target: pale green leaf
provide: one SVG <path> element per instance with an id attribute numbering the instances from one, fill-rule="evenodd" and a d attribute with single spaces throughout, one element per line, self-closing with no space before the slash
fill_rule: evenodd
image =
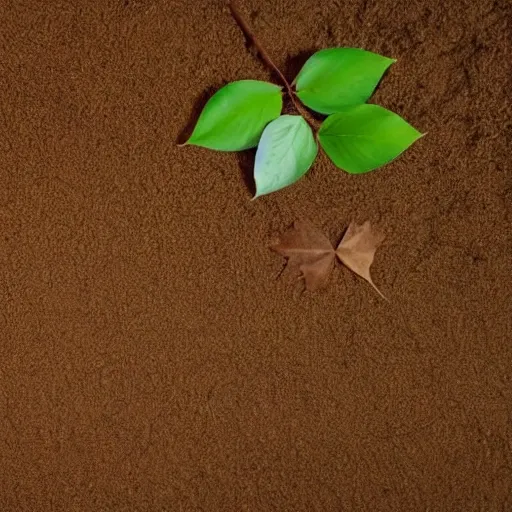
<path id="1" fill-rule="evenodd" d="M 323 114 L 329 114 L 338 112 L 345 107 L 365 103 L 373 93 L 384 73 L 395 60 L 371 52 L 356 48 L 331 48 L 318 51 L 309 58 L 295 79 L 297 94 L 303 103 L 311 109 Z"/>
<path id="2" fill-rule="evenodd" d="M 398 115 L 380 106 L 371 104 L 363 104 L 352 107 L 348 107 L 341 112 L 330 116 L 321 125 L 318 135 L 319 141 L 326 153 L 336 166 L 349 173 L 356 174 L 367 172 L 382 166 L 396 158 L 422 135 L 414 128 Z"/>
<path id="3" fill-rule="evenodd" d="M 282 108 L 282 92 L 279 86 L 267 82 L 252 80 L 242 80 L 235 82 L 229 83 L 214 94 L 209 100 L 202 111 L 192 134 L 186 143 L 221 151 L 240 151 L 257 146 L 260 137 L 266 125 L 271 121 L 279 116 Z"/>
<path id="4" fill-rule="evenodd" d="M 265 129 L 260 140 L 256 154 L 254 176 L 256 187 L 256 194 L 254 198 L 279 190 L 292 184 L 302 177 L 312 165 L 316 157 L 318 149 L 310 126 L 301 116 L 293 115 L 283 115 L 270 123 Z"/>

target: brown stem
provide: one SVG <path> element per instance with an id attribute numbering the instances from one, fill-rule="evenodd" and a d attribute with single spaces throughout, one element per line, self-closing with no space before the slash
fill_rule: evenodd
<path id="1" fill-rule="evenodd" d="M 277 74 L 284 85 L 291 100 L 296 110 L 302 115 L 315 131 L 319 128 L 319 122 L 298 102 L 290 84 L 278 67 L 274 63 L 266 51 L 261 45 L 258 40 L 237 8 L 235 2 L 230 2 L 229 7 L 233 17 L 250 43 L 254 46 L 267 66 Z"/>

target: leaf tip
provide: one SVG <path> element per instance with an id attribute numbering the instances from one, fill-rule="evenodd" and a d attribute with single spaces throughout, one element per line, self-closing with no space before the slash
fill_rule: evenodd
<path id="1" fill-rule="evenodd" d="M 379 289 L 373 282 L 374 281 L 370 281 L 371 286 L 373 287 L 375 291 L 379 294 L 379 296 L 387 302 L 390 303 L 390 301 Z"/>

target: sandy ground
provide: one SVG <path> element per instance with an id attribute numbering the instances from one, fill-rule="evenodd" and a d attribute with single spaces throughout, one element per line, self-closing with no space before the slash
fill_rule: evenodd
<path id="1" fill-rule="evenodd" d="M 0 508 L 3 512 L 46 511 L 412 511 L 512 511 L 512 452 L 511 141 L 512 7 L 508 0 L 242 0 L 239 7 L 268 51 L 290 80 L 313 51 L 332 46 L 357 46 L 398 59 L 371 100 L 402 115 L 420 131 L 429 133 L 395 162 L 367 175 L 351 176 L 336 169 L 322 153 L 308 176 L 293 187 L 251 202 L 250 169 L 254 152 L 238 155 L 176 145 L 208 97 L 224 83 L 242 78 L 272 79 L 270 72 L 250 53 L 224 2 L 153 0 L 66 1 L 0 0 Z M 350 221 L 370 220 L 387 235 L 372 267 L 374 281 L 392 301 L 386 304 L 367 284 L 339 266 L 326 290 L 310 294 L 267 245 L 300 216 L 310 218 L 336 243 Z"/>

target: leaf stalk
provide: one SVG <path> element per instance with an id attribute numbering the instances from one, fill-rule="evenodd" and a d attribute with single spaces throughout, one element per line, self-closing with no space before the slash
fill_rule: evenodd
<path id="1" fill-rule="evenodd" d="M 299 114 L 302 115 L 316 133 L 319 128 L 320 122 L 315 119 L 302 105 L 297 99 L 296 95 L 289 82 L 279 68 L 274 63 L 269 55 L 261 44 L 236 6 L 236 2 L 233 1 L 228 4 L 233 17 L 247 39 L 255 48 L 263 61 L 270 69 L 276 73 L 285 87 L 294 107 Z"/>

